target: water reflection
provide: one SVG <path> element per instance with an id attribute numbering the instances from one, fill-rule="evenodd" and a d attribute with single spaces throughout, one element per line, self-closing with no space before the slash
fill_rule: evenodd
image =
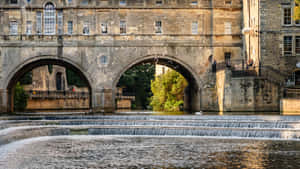
<path id="1" fill-rule="evenodd" d="M 57 136 L 45 139 L 37 138 L 27 142 L 22 146 L 18 145 L 16 150 L 11 149 L 8 154 L 0 157 L 0 167 L 2 163 L 6 169 L 14 169 L 20 167 L 23 169 L 36 168 L 50 169 L 54 167 L 61 168 L 67 166 L 70 168 L 210 168 L 259 168 L 300 168 L 300 142 L 290 141 L 247 140 L 239 139 L 212 139 L 192 137 L 185 138 L 179 137 L 155 137 L 151 136 L 145 137 L 138 136 L 134 137 L 118 136 Z M 10 161 L 15 161 L 12 163 L 8 163 Z"/>

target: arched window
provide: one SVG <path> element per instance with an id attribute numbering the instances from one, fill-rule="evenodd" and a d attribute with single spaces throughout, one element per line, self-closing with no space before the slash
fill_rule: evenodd
<path id="1" fill-rule="evenodd" d="M 45 5 L 44 14 L 44 34 L 48 35 L 52 35 L 55 34 L 56 24 L 56 11 L 54 5 L 52 3 L 48 3 Z"/>

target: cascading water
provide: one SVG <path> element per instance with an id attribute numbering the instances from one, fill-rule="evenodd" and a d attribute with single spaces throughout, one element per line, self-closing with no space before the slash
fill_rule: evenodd
<path id="1" fill-rule="evenodd" d="M 57 116 L 7 117 L 0 121 L 0 169 L 12 169 L 51 168 L 55 167 L 60 168 L 67 166 L 71 168 L 184 168 L 220 168 L 220 164 L 226 164 L 224 168 L 236 168 L 240 166 L 247 168 L 277 167 L 282 168 L 284 163 L 289 162 L 300 156 L 300 133 L 300 116 L 195 116 L 184 116 Z M 290 168 L 297 168 L 300 164 L 294 163 Z M 268 156 L 274 151 L 276 155 Z M 236 158 L 237 162 L 231 164 Z"/>

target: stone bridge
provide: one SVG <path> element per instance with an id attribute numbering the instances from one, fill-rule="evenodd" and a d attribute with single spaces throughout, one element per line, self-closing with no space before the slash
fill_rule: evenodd
<path id="1" fill-rule="evenodd" d="M 2 48 L 0 60 L 2 64 L 1 71 L 0 91 L 1 95 L 1 110 L 12 111 L 12 95 L 13 89 L 19 79 L 22 75 L 38 66 L 52 64 L 64 66 L 73 69 L 88 82 L 91 93 L 91 99 L 90 108 L 95 111 L 114 111 L 114 105 L 116 86 L 121 76 L 125 71 L 138 64 L 148 62 L 162 64 L 173 68 L 185 76 L 189 83 L 188 92 L 186 93 L 188 97 L 186 108 L 196 110 L 200 110 L 200 93 L 203 86 L 203 80 L 201 77 L 201 73 L 206 71 L 208 64 L 208 58 L 211 54 L 211 50 L 197 47 L 183 46 L 176 44 L 176 46 L 169 46 L 169 44 L 155 45 L 147 43 L 131 45 L 124 42 L 118 45 L 111 45 L 94 41 L 93 43 L 71 44 L 64 42 L 62 46 L 49 42 L 41 42 L 33 46 L 24 42 L 20 42 L 12 44 L 6 44 L 6 48 Z"/>
<path id="2" fill-rule="evenodd" d="M 0 67 L 0 112 L 6 112 L 13 111 L 13 94 L 14 87 L 22 75 L 36 67 L 43 65 L 54 64 L 71 68 L 88 82 L 90 90 L 90 109 L 96 112 L 107 111 L 114 112 L 116 86 L 122 74 L 131 67 L 144 62 L 158 63 L 169 66 L 181 73 L 188 80 L 189 85 L 185 92 L 185 109 L 195 111 L 203 110 L 214 111 L 279 111 L 280 101 L 283 95 L 282 89 L 285 77 L 293 72 L 295 58 L 279 56 L 283 34 L 274 39 L 267 35 L 259 32 L 273 33 L 272 28 L 281 30 L 280 14 L 273 15 L 274 11 L 278 13 L 279 0 L 273 6 L 259 7 L 269 4 L 235 0 L 227 1 L 221 0 L 199 1 L 161 1 L 149 0 L 145 1 L 137 0 L 120 1 L 114 0 L 105 1 L 95 0 L 78 1 L 56 0 L 13 0 L 0 1 Z M 272 16 L 278 25 L 260 24 Z M 279 67 L 288 61 L 292 63 L 283 68 Z M 268 8 L 271 12 L 259 11 Z M 266 16 L 261 14 L 267 14 L 265 19 L 258 19 Z M 278 46 L 275 53 L 274 46 Z M 291 50 L 285 53 L 291 54 Z"/>

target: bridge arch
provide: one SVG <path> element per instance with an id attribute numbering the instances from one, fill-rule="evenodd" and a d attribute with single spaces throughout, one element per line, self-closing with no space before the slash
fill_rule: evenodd
<path id="1" fill-rule="evenodd" d="M 4 83 L 4 88 L 6 88 L 7 92 L 7 111 L 9 112 L 13 111 L 13 89 L 17 83 L 20 78 L 28 72 L 38 67 L 51 64 L 56 65 L 62 66 L 70 69 L 79 75 L 79 77 L 83 79 L 87 83 L 89 91 L 89 109 L 93 108 L 92 107 L 92 101 L 93 85 L 92 87 L 93 82 L 91 77 L 90 74 L 83 70 L 80 65 L 77 64 L 71 60 L 66 58 L 53 56 L 37 56 L 35 57 L 34 57 L 24 61 L 17 66 L 8 74 Z"/>
<path id="2" fill-rule="evenodd" d="M 188 64 L 181 60 L 172 56 L 156 54 L 157 55 L 148 55 L 135 60 L 126 65 L 118 72 L 113 81 L 113 91 L 117 91 L 117 85 L 121 77 L 126 71 L 135 66 L 144 63 L 150 63 L 164 65 L 171 68 L 175 70 L 181 74 L 185 77 L 189 84 L 189 85 L 186 90 L 185 95 L 187 96 L 185 102 L 184 109 L 191 112 L 194 111 L 199 111 L 200 109 L 200 97 L 201 87 L 203 83 L 195 71 Z M 115 102 L 115 99 L 113 99 L 113 102 Z M 115 92 L 112 93 L 115 94 Z"/>

